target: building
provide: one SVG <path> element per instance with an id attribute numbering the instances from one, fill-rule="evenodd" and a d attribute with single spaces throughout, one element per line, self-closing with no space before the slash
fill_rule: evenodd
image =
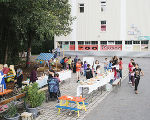
<path id="1" fill-rule="evenodd" d="M 59 46 L 64 50 L 67 51 L 150 51 L 150 41 L 149 43 L 150 37 L 150 18 L 149 13 L 150 9 L 149 4 L 150 6 L 150 0 L 71 0 L 69 1 L 72 7 L 72 16 L 76 16 L 76 20 L 73 23 L 72 27 L 73 31 L 67 36 L 55 36 L 55 48 Z"/>

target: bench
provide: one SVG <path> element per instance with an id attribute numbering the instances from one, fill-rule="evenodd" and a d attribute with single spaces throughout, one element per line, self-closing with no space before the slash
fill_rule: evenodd
<path id="1" fill-rule="evenodd" d="M 112 84 L 112 86 L 117 86 L 117 85 L 121 86 L 121 79 L 116 79 Z"/>
<path id="2" fill-rule="evenodd" d="M 60 114 L 60 110 L 62 109 L 66 109 L 70 110 L 75 111 L 78 113 L 78 118 L 79 116 L 79 110 L 81 109 L 75 108 L 70 107 L 62 106 L 57 105 L 56 108 L 58 108 L 59 112 L 58 110 L 58 114 Z"/>
<path id="3" fill-rule="evenodd" d="M 69 101 L 69 103 L 77 103 L 74 101 Z M 83 102 L 79 102 L 79 104 L 83 104 Z M 84 103 L 84 105 L 88 105 L 88 103 Z"/>

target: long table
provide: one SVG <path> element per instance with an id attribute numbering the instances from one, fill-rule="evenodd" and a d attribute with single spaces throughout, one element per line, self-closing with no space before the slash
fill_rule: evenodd
<path id="1" fill-rule="evenodd" d="M 67 79 L 71 78 L 71 73 L 73 73 L 69 70 L 65 70 L 67 71 L 56 72 L 60 75 L 59 76 L 61 82 Z M 41 78 L 36 81 L 38 84 L 39 89 L 40 88 L 46 85 L 47 85 L 48 76 L 45 76 Z"/>
<path id="2" fill-rule="evenodd" d="M 77 88 L 77 96 L 81 96 L 79 95 L 83 94 L 83 88 L 88 88 L 89 89 L 88 94 L 89 94 L 93 91 L 98 89 L 98 88 L 103 86 L 109 83 L 111 79 L 114 79 L 114 72 L 108 72 L 107 76 L 103 77 L 104 76 L 99 76 L 98 78 L 94 78 L 98 80 L 94 81 L 95 82 L 91 85 L 85 84 L 87 85 L 79 85 Z"/>

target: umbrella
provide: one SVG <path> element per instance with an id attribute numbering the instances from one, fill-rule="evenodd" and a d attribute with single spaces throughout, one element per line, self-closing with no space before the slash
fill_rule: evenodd
<path id="1" fill-rule="evenodd" d="M 52 59 L 54 56 L 53 54 L 49 53 L 40 53 L 40 55 L 38 56 L 36 60 L 43 60 L 44 61 Z"/>

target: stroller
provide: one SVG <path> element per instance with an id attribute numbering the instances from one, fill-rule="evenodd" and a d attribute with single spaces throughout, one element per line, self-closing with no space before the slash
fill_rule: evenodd
<path id="1" fill-rule="evenodd" d="M 57 99 L 58 103 L 59 101 L 58 97 L 60 97 L 61 96 L 59 88 L 59 82 L 57 78 L 50 78 L 48 81 L 48 90 L 49 94 L 48 101 L 50 97 L 50 99 Z"/>

